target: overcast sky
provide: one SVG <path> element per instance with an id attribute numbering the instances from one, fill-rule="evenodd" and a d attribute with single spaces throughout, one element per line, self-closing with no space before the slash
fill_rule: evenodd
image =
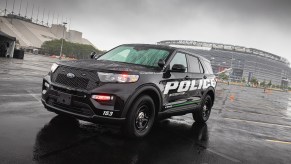
<path id="1" fill-rule="evenodd" d="M 51 14 L 49 23 L 51 21 L 53 12 L 63 15 L 63 19 L 71 20 L 71 29 L 77 30 L 83 32 L 83 37 L 87 38 L 99 49 L 107 50 L 123 43 L 155 43 L 162 40 L 191 40 L 239 45 L 264 50 L 287 58 L 291 62 L 291 0 L 214 0 L 210 1 L 204 0 L 102 0 L 22 0 L 23 5 L 22 13 L 25 13 L 25 9 L 27 1 L 35 4 L 35 9 L 39 5 L 41 11 L 46 7 L 46 14 L 49 9 Z M 19 9 L 20 0 L 16 0 L 15 11 Z M 13 0 L 8 0 L 8 8 L 12 7 Z M 5 6 L 5 0 L 1 0 L 1 6 Z M 31 15 L 31 4 L 27 15 Z M 35 16 L 37 11 L 33 11 Z"/>

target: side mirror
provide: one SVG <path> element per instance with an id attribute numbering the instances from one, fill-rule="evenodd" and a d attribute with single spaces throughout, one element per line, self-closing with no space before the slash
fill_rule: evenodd
<path id="1" fill-rule="evenodd" d="M 158 66 L 162 68 L 164 67 L 165 63 L 166 62 L 162 59 L 161 58 L 158 62 Z"/>
<path id="2" fill-rule="evenodd" d="M 174 64 L 172 67 L 171 72 L 185 72 L 186 71 L 186 67 L 184 65 L 180 64 Z"/>
<path id="3" fill-rule="evenodd" d="M 96 53 L 97 52 L 91 52 L 90 57 L 92 59 L 95 57 Z"/>

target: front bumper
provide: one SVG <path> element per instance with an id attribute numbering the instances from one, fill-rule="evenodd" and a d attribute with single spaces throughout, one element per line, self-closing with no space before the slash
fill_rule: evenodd
<path id="1" fill-rule="evenodd" d="M 125 118 L 121 116 L 124 107 L 124 103 L 129 95 L 128 93 L 118 92 L 119 91 L 111 86 L 114 91 L 111 91 L 102 86 L 90 91 L 81 90 L 70 88 L 60 85 L 52 83 L 49 76 L 45 76 L 43 80 L 42 93 L 42 102 L 45 108 L 53 112 L 72 116 L 77 118 L 83 120 L 95 123 L 114 123 L 118 124 L 124 122 Z M 90 97 L 93 95 L 99 94 L 102 93 L 106 93 L 114 96 L 114 99 L 110 103 L 98 102 Z M 66 95 L 69 95 L 69 99 L 70 99 L 68 104 L 60 102 L 59 99 Z M 113 113 L 110 116 L 103 114 L 107 112 Z M 104 88 L 109 92 L 104 92 Z"/>
<path id="2" fill-rule="evenodd" d="M 42 100 L 41 100 L 45 108 L 52 112 L 59 113 L 57 114 L 62 114 L 70 116 L 72 116 L 81 120 L 82 120 L 95 123 L 106 123 L 119 124 L 124 122 L 125 120 L 125 118 L 113 118 L 101 116 L 96 115 L 88 116 L 87 116 L 72 112 L 47 104 L 43 98 Z"/>

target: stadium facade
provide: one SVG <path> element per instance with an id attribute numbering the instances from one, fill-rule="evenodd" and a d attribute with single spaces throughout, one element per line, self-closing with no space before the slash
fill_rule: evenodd
<path id="1" fill-rule="evenodd" d="M 63 38 L 68 41 L 76 43 L 92 45 L 92 43 L 86 39 L 82 37 L 82 32 L 77 31 L 73 30 L 68 30 L 65 25 L 61 24 L 53 24 L 49 25 L 48 23 L 33 22 L 33 19 L 29 19 L 25 17 L 18 15 L 8 14 L 4 16 L 0 16 L 0 31 L 1 31 L 11 36 L 15 37 L 21 48 L 28 49 L 40 49 L 43 42 Z"/>
<path id="2" fill-rule="evenodd" d="M 263 82 L 264 80 L 268 83 L 271 79 L 272 84 L 279 85 L 284 88 L 290 86 L 291 73 L 290 64 L 288 60 L 284 58 L 274 54 L 260 50 L 252 48 L 248 48 L 240 46 L 222 44 L 220 43 L 215 43 L 194 41 L 182 40 L 165 40 L 157 43 L 157 44 L 173 46 L 184 48 L 197 54 L 205 57 L 210 60 L 213 68 L 214 73 L 218 74 L 218 73 L 223 71 L 223 70 L 231 68 L 231 72 L 229 78 L 233 81 L 240 81 L 244 78 L 247 82 L 253 77 L 257 78 L 259 82 Z"/>

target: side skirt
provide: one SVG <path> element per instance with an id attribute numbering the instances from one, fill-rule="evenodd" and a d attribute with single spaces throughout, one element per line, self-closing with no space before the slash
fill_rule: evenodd
<path id="1" fill-rule="evenodd" d="M 159 112 L 158 117 L 160 119 L 166 118 L 171 116 L 180 115 L 184 115 L 186 114 L 195 112 L 195 111 L 200 109 L 202 107 L 199 105 L 194 106 L 193 104 L 189 105 L 188 105 L 172 108 L 162 112 Z"/>

